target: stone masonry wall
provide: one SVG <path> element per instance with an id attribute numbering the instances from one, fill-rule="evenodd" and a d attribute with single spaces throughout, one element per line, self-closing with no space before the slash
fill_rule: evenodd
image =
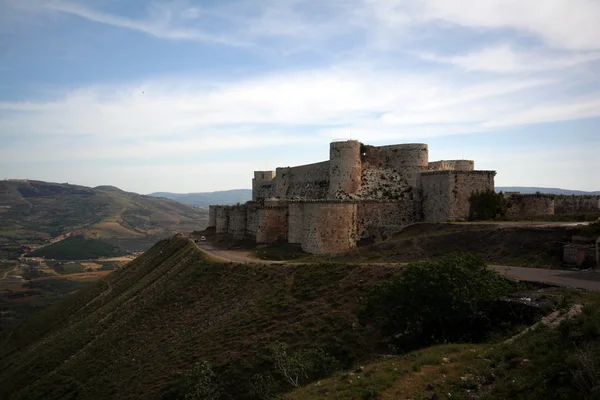
<path id="1" fill-rule="evenodd" d="M 494 183 L 495 171 L 450 171 L 450 220 L 455 221 L 467 221 L 470 213 L 470 206 L 469 197 L 475 192 L 479 192 L 489 190 L 494 190 Z"/>
<path id="2" fill-rule="evenodd" d="M 429 162 L 429 170 L 434 171 L 450 170 L 454 170 L 471 171 L 475 169 L 473 160 L 439 160 L 441 161 Z"/>
<path id="3" fill-rule="evenodd" d="M 506 196 L 507 201 L 506 217 L 511 218 L 528 217 L 535 216 L 550 215 L 554 215 L 555 205 L 554 196 L 550 195 L 524 194 L 513 194 Z"/>
<path id="4" fill-rule="evenodd" d="M 209 218 L 208 227 L 216 227 L 216 206 L 214 205 L 210 205 L 209 208 Z"/>
<path id="5" fill-rule="evenodd" d="M 288 230 L 288 243 L 298 244 L 302 243 L 304 235 L 303 227 L 304 221 L 303 217 L 304 209 L 304 203 L 298 202 L 289 203 Z"/>
<path id="6" fill-rule="evenodd" d="M 255 202 L 247 202 L 246 205 L 247 210 L 246 211 L 246 235 L 250 238 L 256 240 L 258 220 L 257 210 L 258 206 Z"/>
<path id="7" fill-rule="evenodd" d="M 330 145 L 330 151 L 329 174 L 330 183 L 327 197 L 330 199 L 345 199 L 352 195 L 356 194 L 360 189 L 361 183 L 361 174 L 362 166 L 360 150 L 361 148 L 361 142 L 350 140 L 348 141 L 332 142 Z"/>
<path id="8" fill-rule="evenodd" d="M 469 196 L 476 191 L 482 191 L 490 189 L 494 190 L 494 181 L 495 171 L 438 171 L 424 173 L 421 178 L 423 194 L 423 205 L 424 221 L 429 222 L 460 221 L 468 220 L 470 209 Z"/>
<path id="9" fill-rule="evenodd" d="M 257 216 L 257 220 L 256 243 L 271 243 L 283 239 L 287 239 L 288 235 L 288 207 L 286 205 L 279 207 L 270 207 L 258 208 L 256 212 Z"/>
<path id="10" fill-rule="evenodd" d="M 228 233 L 231 234 L 234 239 L 240 240 L 246 238 L 247 226 L 247 207 L 244 205 L 237 206 L 231 206 L 229 209 L 229 218 Z"/>
<path id="11" fill-rule="evenodd" d="M 420 203 L 409 199 L 403 199 L 394 201 L 361 201 L 357 203 L 357 234 L 358 238 L 374 238 L 378 240 L 386 239 L 406 226 L 421 220 L 421 212 Z"/>
<path id="12" fill-rule="evenodd" d="M 215 226 L 216 228 L 215 233 L 228 233 L 229 217 L 229 207 L 217 205 L 216 208 Z"/>
<path id="13" fill-rule="evenodd" d="M 353 202 L 304 202 L 303 224 L 304 228 L 304 235 L 302 243 L 302 249 L 306 252 L 314 254 L 335 253 L 339 253 L 344 252 L 356 247 L 357 237 L 356 233 L 357 215 L 357 205 Z"/>
<path id="14" fill-rule="evenodd" d="M 326 161 L 317 163 L 293 167 L 289 167 L 277 168 L 275 180 L 275 196 L 281 199 L 326 199 L 329 188 L 329 161 Z"/>
<path id="15" fill-rule="evenodd" d="M 441 174 L 434 174 L 428 173 L 422 175 L 421 179 L 422 191 L 422 202 L 424 222 L 442 222 L 450 220 L 450 183 L 449 174 L 445 173 Z"/>
<path id="16" fill-rule="evenodd" d="M 252 180 L 252 201 L 256 201 L 260 198 L 267 198 L 275 196 L 275 184 L 274 180 L 276 171 L 254 171 L 254 177 Z"/>
<path id="17" fill-rule="evenodd" d="M 600 212 L 600 196 L 590 195 L 558 195 L 554 197 L 555 203 L 555 214 L 574 213 L 595 213 Z"/>

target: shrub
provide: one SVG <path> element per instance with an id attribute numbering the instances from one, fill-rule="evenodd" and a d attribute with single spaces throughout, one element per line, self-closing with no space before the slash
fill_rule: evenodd
<path id="1" fill-rule="evenodd" d="M 275 373 L 283 377 L 283 380 L 292 387 L 299 387 L 302 383 L 327 376 L 337 369 L 339 365 L 335 359 L 320 349 L 302 349 L 291 353 L 286 343 L 281 342 L 277 342 L 270 346 L 271 358 Z"/>
<path id="2" fill-rule="evenodd" d="M 368 317 L 380 325 L 385 335 L 391 338 L 393 344 L 403 351 L 435 343 L 480 340 L 486 335 L 492 324 L 491 312 L 493 303 L 508 292 L 508 284 L 493 271 L 487 268 L 483 260 L 478 257 L 464 253 L 456 253 L 445 256 L 437 262 L 417 263 L 410 264 L 388 281 L 376 286 L 366 299 L 364 317 Z"/>
<path id="3" fill-rule="evenodd" d="M 504 216 L 506 209 L 507 203 L 502 193 L 497 193 L 493 190 L 489 189 L 484 191 L 472 193 L 470 197 L 469 196 L 470 209 L 469 220 L 488 220 Z"/>
<path id="4" fill-rule="evenodd" d="M 206 361 L 199 361 L 191 369 L 184 374 L 181 383 L 181 392 L 184 400 L 215 400 L 220 398 L 220 392 L 218 382 L 210 364 Z"/>

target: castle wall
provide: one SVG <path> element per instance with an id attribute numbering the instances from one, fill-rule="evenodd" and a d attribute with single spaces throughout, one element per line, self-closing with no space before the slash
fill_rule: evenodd
<path id="1" fill-rule="evenodd" d="M 251 238 L 256 240 L 257 233 L 258 219 L 257 211 L 258 207 L 255 202 L 246 202 L 246 235 Z"/>
<path id="2" fill-rule="evenodd" d="M 252 201 L 255 201 L 261 198 L 275 197 L 276 187 L 274 180 L 276 175 L 276 171 L 254 171 L 254 177 L 252 180 Z"/>
<path id="3" fill-rule="evenodd" d="M 421 178 L 423 193 L 423 210 L 425 222 L 462 221 L 469 219 L 470 207 L 469 197 L 475 192 L 494 189 L 494 181 L 495 171 L 438 171 L 424 173 Z"/>
<path id="4" fill-rule="evenodd" d="M 363 168 L 384 168 L 394 170 L 397 174 L 401 175 L 406 184 L 416 189 L 420 187 L 420 179 L 421 173 L 428 170 L 428 146 L 425 144 L 400 144 L 402 145 L 379 146 L 380 147 L 370 146 L 365 146 L 362 157 L 364 161 Z"/>
<path id="5" fill-rule="evenodd" d="M 555 214 L 574 213 L 595 213 L 600 212 L 600 196 L 588 195 L 558 195 L 554 197 L 555 203 Z"/>
<path id="6" fill-rule="evenodd" d="M 357 204 L 352 202 L 305 202 L 303 216 L 304 236 L 302 242 L 302 249 L 306 252 L 314 254 L 335 253 L 344 252 L 356 247 L 357 236 L 356 235 L 357 211 Z"/>
<path id="7" fill-rule="evenodd" d="M 212 205 L 210 205 L 209 208 L 209 218 L 208 227 L 215 227 L 216 225 L 216 206 Z"/>
<path id="8" fill-rule="evenodd" d="M 288 229 L 288 243 L 298 244 L 302 243 L 304 235 L 303 230 L 304 218 L 303 220 L 304 212 L 304 203 L 294 202 L 289 204 Z"/>
<path id="9" fill-rule="evenodd" d="M 507 206 L 505 216 L 509 218 L 515 218 L 548 215 L 554 215 L 555 203 L 554 196 L 550 195 L 524 194 L 512 194 L 507 197 Z"/>
<path id="10" fill-rule="evenodd" d="M 275 242 L 281 239 L 287 239 L 288 235 L 288 206 L 284 204 L 284 206 L 257 208 L 256 213 L 257 217 L 256 242 L 259 243 L 270 243 Z"/>
<path id="11" fill-rule="evenodd" d="M 374 238 L 378 240 L 386 239 L 406 226 L 421 220 L 421 214 L 420 203 L 409 199 L 392 201 L 361 201 L 357 203 L 357 234 L 358 238 Z"/>
<path id="12" fill-rule="evenodd" d="M 287 167 L 277 168 L 276 172 L 275 183 L 275 196 L 281 199 L 326 199 L 330 184 L 329 175 L 329 161 L 316 163 L 294 167 Z"/>
<path id="13" fill-rule="evenodd" d="M 421 179 L 422 193 L 422 202 L 424 222 L 444 222 L 450 220 L 450 178 L 448 173 L 427 173 L 422 175 Z"/>
<path id="14" fill-rule="evenodd" d="M 430 171 L 456 170 L 465 171 L 472 171 L 475 169 L 473 160 L 440 160 L 442 161 L 429 162 L 428 166 Z"/>
<path id="15" fill-rule="evenodd" d="M 247 226 L 247 208 L 244 204 L 239 206 L 233 206 L 229 207 L 229 216 L 228 233 L 232 235 L 234 239 L 240 240 L 246 238 Z"/>
<path id="16" fill-rule="evenodd" d="M 489 190 L 494 190 L 494 183 L 495 171 L 452 171 L 450 174 L 450 184 L 451 188 L 450 197 L 450 220 L 455 221 L 464 221 L 468 220 L 470 213 L 470 205 L 469 198 L 474 193 Z"/>
<path id="17" fill-rule="evenodd" d="M 328 192 L 328 198 L 333 199 L 343 199 L 355 194 L 359 191 L 361 184 L 361 174 L 362 166 L 360 150 L 361 150 L 361 143 L 357 141 L 352 140 L 348 141 L 332 142 L 330 146 L 329 178 L 330 180 Z"/>
<path id="18" fill-rule="evenodd" d="M 361 199 L 378 199 L 397 200 L 406 198 L 413 199 L 419 192 L 407 181 L 406 176 L 402 173 L 390 168 L 369 166 L 368 168 L 363 168 L 362 173 L 362 180 L 361 187 L 356 196 Z"/>
<path id="19" fill-rule="evenodd" d="M 229 219 L 229 207 L 225 206 L 219 206 L 215 206 L 216 211 L 215 212 L 215 221 L 216 233 L 228 233 Z"/>

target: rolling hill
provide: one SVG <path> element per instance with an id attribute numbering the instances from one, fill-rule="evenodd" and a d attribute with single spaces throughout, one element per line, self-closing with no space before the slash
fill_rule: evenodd
<path id="1" fill-rule="evenodd" d="M 130 193 L 111 186 L 101 186 L 93 188 L 83 186 L 37 181 L 0 181 L 0 246 L 28 244 L 45 244 L 53 240 L 61 239 L 63 235 L 82 234 L 89 238 L 102 239 L 130 250 L 144 250 L 161 238 L 179 231 L 189 231 L 205 228 L 208 219 L 207 210 L 196 208 L 167 199 Z"/>
<path id="2" fill-rule="evenodd" d="M 214 204 L 231 205 L 239 203 L 244 203 L 252 198 L 252 189 L 235 189 L 233 190 L 210 192 L 190 193 L 182 194 L 166 192 L 158 192 L 150 194 L 152 196 L 171 199 L 183 203 L 203 207 L 207 207 Z"/>
<path id="3" fill-rule="evenodd" d="M 0 334 L 0 398 L 13 400 L 26 399 L 240 399 L 255 400 L 273 398 L 307 400 L 327 398 L 352 399 L 499 399 L 515 398 L 544 399 L 589 398 L 590 387 L 581 387 L 571 376 L 579 373 L 583 380 L 599 378 L 593 362 L 599 356 L 600 312 L 598 297 L 575 292 L 545 291 L 548 310 L 569 308 L 573 301 L 584 301 L 584 313 L 556 329 L 535 329 L 504 342 L 507 332 L 502 330 L 488 342 L 440 345 L 394 355 L 391 337 L 385 335 L 378 325 L 384 316 L 399 308 L 394 305 L 399 268 L 382 265 L 337 264 L 273 265 L 218 263 L 206 257 L 190 240 L 178 235 L 161 241 L 127 265 L 36 314 L 15 329 Z M 451 289 L 465 285 L 466 293 L 455 294 L 465 300 L 466 307 L 475 307 L 460 265 L 450 280 L 436 274 L 441 265 L 425 264 L 438 284 L 430 287 L 430 280 L 414 276 L 414 282 L 424 282 L 420 291 L 405 293 L 423 304 L 429 315 L 436 314 L 435 302 L 450 302 L 447 311 L 455 305 L 451 295 L 438 293 L 452 280 Z M 415 329 L 437 319 L 424 320 L 421 313 L 415 312 Z M 522 297 L 527 285 L 515 284 L 515 296 Z M 363 300 L 376 301 L 366 314 Z M 516 309 L 510 306 L 503 314 L 512 316 Z M 589 358 L 576 358 L 583 348 Z"/>

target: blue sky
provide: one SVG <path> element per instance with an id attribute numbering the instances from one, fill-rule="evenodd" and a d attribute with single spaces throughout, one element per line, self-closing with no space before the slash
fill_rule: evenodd
<path id="1" fill-rule="evenodd" d="M 374 145 L 419 142 L 429 143 L 430 160 L 464 158 L 476 160 L 476 169 L 497 169 L 496 185 L 541 186 L 600 191 L 597 174 L 600 155 L 600 0 L 361 0 L 301 1 L 297 0 L 121 1 L 0 0 L 0 178 L 26 178 L 91 185 L 109 184 L 140 193 L 158 191 L 191 192 L 251 187 L 252 171 L 327 160 L 330 140 L 349 137 Z"/>

